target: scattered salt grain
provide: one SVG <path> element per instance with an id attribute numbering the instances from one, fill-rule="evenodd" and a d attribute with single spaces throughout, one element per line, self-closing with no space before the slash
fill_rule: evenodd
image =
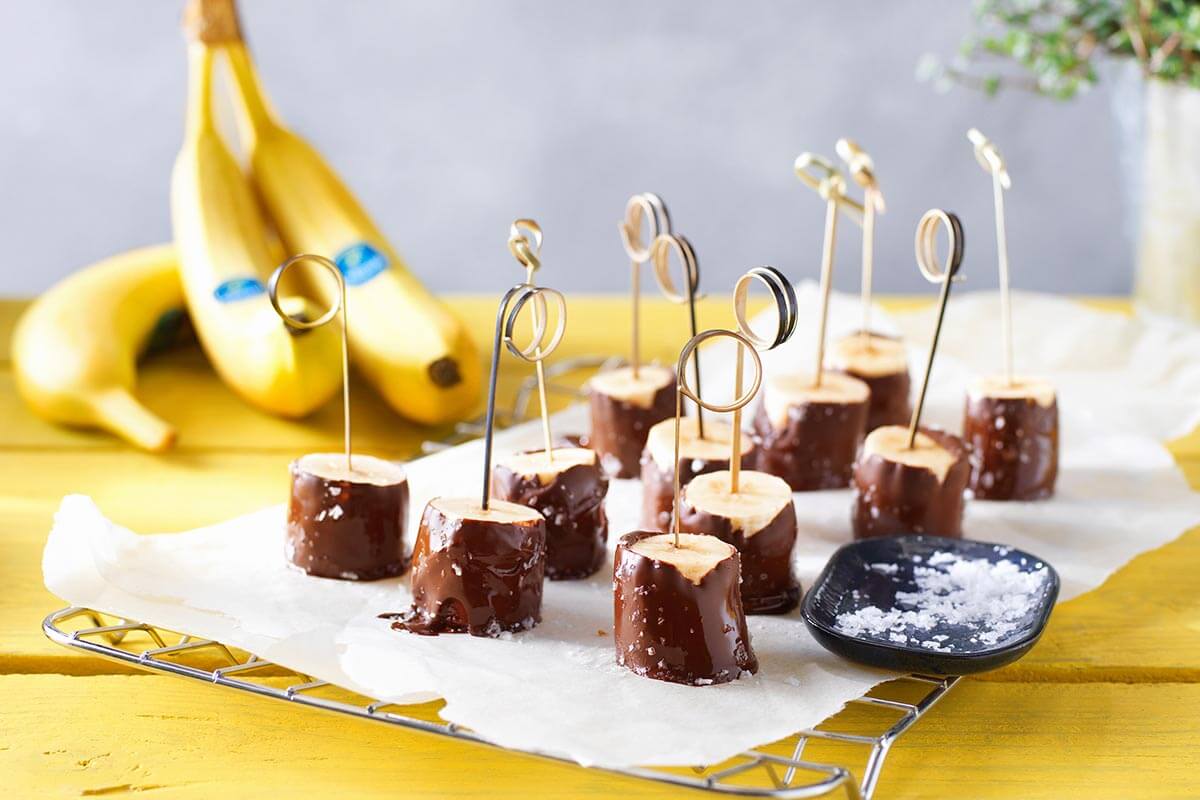
<path id="1" fill-rule="evenodd" d="M 985 559 L 963 559 L 950 552 L 940 551 L 931 555 L 923 565 L 915 565 L 912 572 L 917 591 L 895 593 L 895 608 L 885 611 L 874 605 L 839 614 L 834 628 L 847 635 L 893 643 L 912 644 L 935 652 L 951 652 L 953 648 L 945 644 L 951 636 L 934 630 L 952 628 L 970 642 L 987 646 L 994 645 L 1019 627 L 1041 593 L 1048 578 L 1045 566 L 1039 562 L 1032 571 L 1022 571 L 1018 565 L 1009 561 L 990 562 Z M 877 568 L 890 565 L 871 564 L 868 569 L 891 573 Z"/>

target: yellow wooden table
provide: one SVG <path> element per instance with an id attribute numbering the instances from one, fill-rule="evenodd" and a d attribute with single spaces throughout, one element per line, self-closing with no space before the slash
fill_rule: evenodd
<path id="1" fill-rule="evenodd" d="M 140 396 L 181 431 L 177 449 L 164 456 L 140 454 L 105 436 L 56 429 L 32 417 L 15 395 L 9 357 L 9 335 L 22 303 L 0 302 L 0 786 L 13 798 L 103 796 L 145 792 L 154 797 L 353 797 L 474 796 L 485 797 L 686 796 L 694 793 L 279 704 L 87 658 L 48 643 L 39 630 L 42 617 L 64 604 L 43 589 L 39 564 L 42 546 L 60 497 L 73 491 L 91 494 L 118 523 L 145 532 L 184 529 L 217 521 L 281 501 L 287 489 L 286 464 L 296 453 L 340 447 L 340 409 L 336 401 L 304 422 L 282 422 L 249 409 L 218 382 L 196 348 L 165 354 L 145 365 Z M 876 796 L 881 797 L 1200 797 L 1200 533 L 1198 528 L 1162 549 L 1140 556 L 1097 590 L 1057 608 L 1043 640 L 1024 660 L 1006 669 L 963 681 L 892 752 Z M 615 353 L 624 347 L 624 299 L 575 299 L 563 354 Z M 411 458 L 420 439 L 432 435 L 397 420 L 363 387 L 355 386 L 356 447 L 382 456 Z M 495 299 L 463 298 L 452 301 L 486 341 Z M 685 324 L 680 308 L 648 302 L 644 330 L 678 330 L 677 342 Z M 1200 434 L 1170 444 L 1194 486 L 1200 486 Z M 727 300 L 709 300 L 701 308 L 701 327 L 729 324 Z M 670 361 L 675 354 L 647 344 L 648 356 Z M 511 364 L 503 379 L 508 393 L 518 377 Z"/>

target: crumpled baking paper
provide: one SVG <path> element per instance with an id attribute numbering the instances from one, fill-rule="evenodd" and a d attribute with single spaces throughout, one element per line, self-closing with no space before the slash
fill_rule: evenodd
<path id="1" fill-rule="evenodd" d="M 280 664 L 381 700 L 403 703 L 446 698 L 442 716 L 500 745 L 552 753 L 584 763 L 609 766 L 709 764 L 817 724 L 890 674 L 848 663 L 818 647 L 796 612 L 780 617 L 749 617 L 750 635 L 761 665 L 757 675 L 720 686 L 686 687 L 641 678 L 617 667 L 613 659 L 611 565 L 585 582 L 547 582 L 541 626 L 500 640 L 451 635 L 425 637 L 392 631 L 379 614 L 407 608 L 408 577 L 361 584 L 308 577 L 284 563 L 284 506 L 180 534 L 136 535 L 109 522 L 89 497 L 64 497 L 45 550 L 43 565 L 46 587 L 69 602 L 235 645 Z M 1192 492 L 1158 439 L 1185 430 L 1200 418 L 1200 332 L 1099 313 L 1057 298 L 1016 296 L 1018 370 L 1051 378 L 1060 388 L 1062 455 L 1058 492 L 1052 500 L 1035 503 L 969 502 L 964 528 L 970 538 L 1007 543 L 1037 554 L 1060 571 L 1063 600 L 1096 586 L 1134 555 L 1169 541 L 1200 521 L 1200 496 Z M 930 391 L 927 420 L 957 431 L 965 382 L 999 364 L 997 298 L 988 294 L 953 298 Z M 850 539 L 850 491 L 796 494 L 800 539 L 793 558 L 798 576 L 809 586 L 833 550 Z M 482 448 L 478 441 L 410 463 L 413 535 L 425 499 L 438 495 L 478 492 Z M 888 318 L 876 310 L 877 327 L 905 333 L 915 383 L 919 381 L 932 323 L 930 312 Z M 634 481 L 613 481 L 609 494 L 610 542 L 636 526 L 641 487 Z M 812 338 L 799 337 L 764 357 L 768 370 L 808 368 Z M 853 297 L 834 296 L 830 324 L 832 337 L 857 328 L 861 314 Z M 539 446 L 540 432 L 535 423 L 496 434 L 497 451 Z M 730 350 L 719 345 L 703 349 L 713 392 L 729 374 Z M 555 433 L 585 432 L 586 410 L 579 406 L 555 416 Z M 800 286 L 801 332 L 815 325 L 816 292 Z"/>

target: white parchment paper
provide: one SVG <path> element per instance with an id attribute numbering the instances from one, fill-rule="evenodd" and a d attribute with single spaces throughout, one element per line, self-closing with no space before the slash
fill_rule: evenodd
<path id="1" fill-rule="evenodd" d="M 87 496 L 64 497 L 44 552 L 46 587 L 67 601 L 236 645 L 263 657 L 375 698 L 403 703 L 445 697 L 442 715 L 501 745 L 552 752 L 584 763 L 616 766 L 712 763 L 820 722 L 889 674 L 849 664 L 818 647 L 796 614 L 749 618 L 752 641 L 760 662 L 759 675 L 720 686 L 685 687 L 643 679 L 618 668 L 613 661 L 611 566 L 585 582 L 547 582 L 541 626 L 499 641 L 463 636 L 424 637 L 394 632 L 377 615 L 408 606 L 407 578 L 360 584 L 311 578 L 284 564 L 282 505 L 210 527 L 177 534 L 136 535 L 111 523 Z M 1093 312 L 1066 301 L 1038 296 L 1017 297 L 1018 368 L 1050 378 L 1060 387 L 1063 450 L 1057 496 L 1039 503 L 969 502 L 964 529 L 971 538 L 1008 543 L 1037 554 L 1059 569 L 1064 600 L 1096 586 L 1133 556 L 1167 542 L 1200 521 L 1200 495 L 1191 492 L 1158 438 L 1182 431 L 1200 418 L 1200 333 Z M 954 298 L 929 399 L 929 420 L 957 431 L 965 381 L 998 365 L 996 298 L 992 294 Z M 850 492 L 846 490 L 795 495 L 801 532 L 794 558 L 798 575 L 808 586 L 835 548 L 849 540 Z M 414 532 L 424 500 L 439 494 L 467 494 L 478 489 L 482 447 L 475 442 L 409 464 Z M 634 481 L 614 481 L 609 493 L 610 541 L 636 526 L 641 487 Z M 905 333 L 916 382 L 932 320 L 928 312 L 888 319 L 877 311 L 879 327 Z M 768 370 L 808 368 L 812 341 L 802 336 L 766 357 Z M 852 298 L 836 296 L 831 315 L 831 335 L 854 329 L 861 316 Z M 529 425 L 497 435 L 498 451 L 538 446 L 540 430 Z M 586 431 L 586 411 L 578 406 L 556 417 L 556 433 Z M 705 350 L 706 369 L 715 383 L 729 366 L 719 345 Z M 814 320 L 815 293 L 807 284 L 800 289 L 801 327 Z"/>

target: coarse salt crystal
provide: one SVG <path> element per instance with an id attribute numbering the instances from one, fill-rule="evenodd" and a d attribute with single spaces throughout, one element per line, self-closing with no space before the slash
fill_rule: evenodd
<path id="1" fill-rule="evenodd" d="M 885 611 L 876 606 L 868 606 L 838 615 L 834 628 L 847 635 L 900 644 L 911 642 L 925 649 L 940 652 L 951 652 L 952 648 L 944 644 L 951 636 L 943 633 L 931 634 L 939 627 L 952 626 L 964 629 L 964 639 L 985 645 L 993 645 L 1018 628 L 1030 609 L 1035 605 L 1047 579 L 1045 566 L 1039 563 L 1033 571 L 1022 571 L 1018 564 L 1008 561 L 990 562 L 985 559 L 963 559 L 950 552 L 938 551 L 929 556 L 924 565 L 914 565 L 913 573 L 916 591 L 895 593 L 895 607 Z M 876 570 L 884 565 L 870 564 L 867 568 Z"/>

